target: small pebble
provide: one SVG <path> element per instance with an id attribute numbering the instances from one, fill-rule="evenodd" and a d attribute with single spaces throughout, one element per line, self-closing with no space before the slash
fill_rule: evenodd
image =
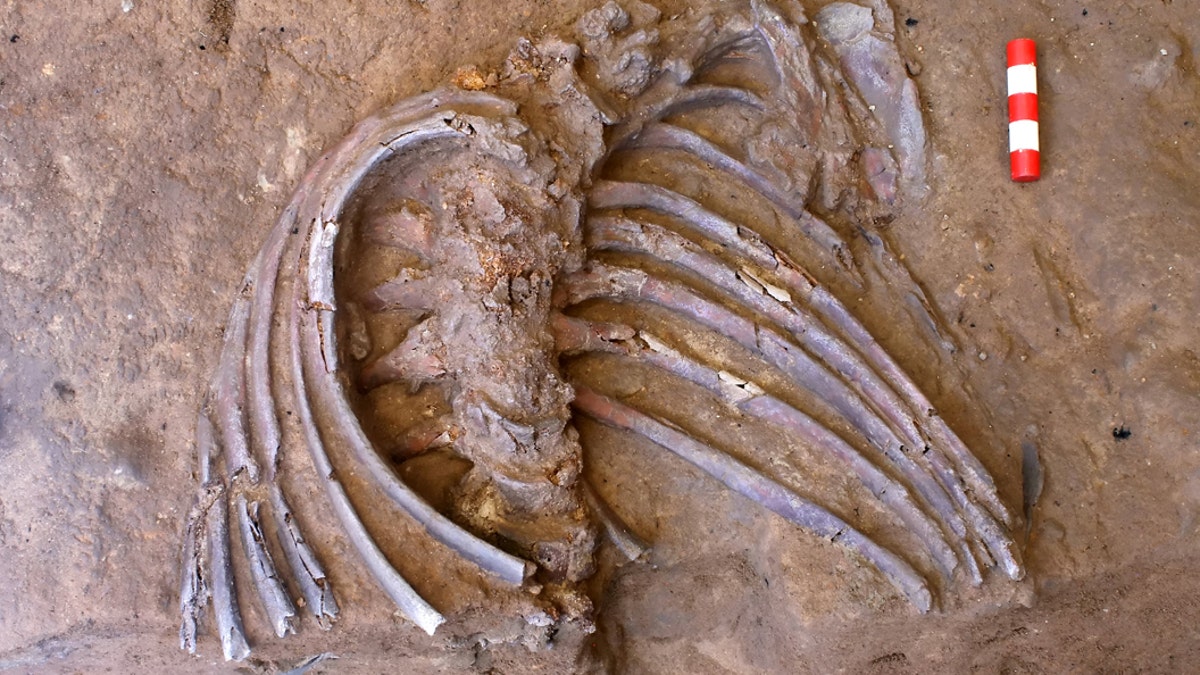
<path id="1" fill-rule="evenodd" d="M 979 352 L 978 357 L 981 361 L 986 361 L 989 355 L 985 352 Z"/>

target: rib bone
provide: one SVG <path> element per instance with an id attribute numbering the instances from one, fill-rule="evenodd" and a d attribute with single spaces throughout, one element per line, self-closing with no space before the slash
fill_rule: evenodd
<path id="1" fill-rule="evenodd" d="M 213 487 L 215 494 L 211 507 L 207 511 L 205 524 L 209 557 L 210 589 L 212 597 L 218 631 L 225 660 L 243 660 L 250 654 L 238 605 L 237 594 L 230 556 L 230 547 L 228 521 L 229 512 L 224 487 L 217 483 Z"/>
<path id="2" fill-rule="evenodd" d="M 592 298 L 611 298 L 626 302 L 650 302 L 691 319 L 735 341 L 752 353 L 759 355 L 797 382 L 803 384 L 840 415 L 846 419 L 892 462 L 913 485 L 921 496 L 958 537 L 966 536 L 966 529 L 954 505 L 943 490 L 899 448 L 904 444 L 836 378 L 782 336 L 766 327 L 762 327 L 697 294 L 679 283 L 660 280 L 641 271 L 593 263 L 591 271 L 572 276 L 564 284 L 570 305 Z"/>
<path id="3" fill-rule="evenodd" d="M 869 460 L 839 437 L 797 409 L 765 392 L 751 382 L 711 368 L 679 353 L 647 333 L 640 333 L 637 339 L 604 340 L 603 344 L 608 347 L 562 344 L 565 351 L 574 352 L 582 349 L 612 351 L 643 361 L 694 383 L 721 397 L 729 404 L 750 415 L 778 426 L 814 447 L 824 448 L 851 468 L 862 484 L 900 516 L 923 542 L 943 575 L 949 579 L 957 565 L 955 556 L 938 527 L 914 502 L 905 487 L 890 478 Z M 601 326 L 587 321 L 560 316 L 556 325 L 576 324 L 570 333 L 577 335 L 583 332 L 618 334 L 629 327 Z"/>
<path id="4" fill-rule="evenodd" d="M 304 307 L 303 318 L 294 315 L 291 320 L 297 323 L 300 360 L 301 366 L 294 374 L 303 384 L 296 394 L 311 396 L 318 406 L 332 416 L 337 434 L 349 443 L 356 460 L 392 501 L 408 513 L 437 539 L 473 563 L 512 584 L 521 584 L 532 571 L 531 565 L 486 543 L 440 514 L 400 480 L 373 448 L 349 406 L 341 383 L 333 371 L 336 364 L 336 349 L 333 331 L 333 248 L 330 232 L 336 235 L 337 227 L 333 219 L 339 215 L 341 205 L 351 195 L 353 187 L 383 155 L 379 146 L 362 145 L 357 156 L 345 157 L 339 174 L 330 177 L 321 191 L 326 197 L 320 218 L 312 217 L 308 247 L 301 258 L 308 263 L 299 276 L 305 281 L 296 285 L 297 304 Z M 463 133 L 445 123 L 454 116 L 444 112 L 391 130 L 386 152 L 401 152 L 412 144 L 450 137 Z M 302 211 L 298 219 L 304 221 L 308 215 Z"/>
<path id="5" fill-rule="evenodd" d="M 270 494 L 271 511 L 275 519 L 277 537 L 307 606 L 322 628 L 328 630 L 339 613 L 339 607 L 334 596 L 332 586 L 314 553 L 304 539 L 280 488 L 273 484 Z"/>
<path id="6" fill-rule="evenodd" d="M 939 481 L 987 543 L 989 552 L 1011 578 L 1020 578 L 1022 572 L 1013 541 L 989 512 L 985 511 L 964 488 L 961 478 L 947 459 L 943 448 L 930 443 L 912 418 L 909 408 L 883 379 L 848 345 L 831 333 L 801 305 L 775 299 L 752 272 L 747 279 L 682 237 L 654 224 L 633 222 L 612 218 L 594 218 L 589 221 L 591 246 L 644 253 L 656 259 L 667 261 L 696 273 L 726 293 L 740 306 L 754 308 L 794 337 L 799 345 L 826 363 L 858 391 L 861 398 L 878 415 L 887 421 L 892 432 L 906 444 L 902 447 L 925 450 L 916 457 Z M 952 446 L 949 455 L 958 448 Z"/>
<path id="7" fill-rule="evenodd" d="M 237 512 L 244 551 L 249 559 L 251 572 L 263 608 L 278 638 L 295 632 L 296 613 L 295 608 L 282 582 L 277 575 L 271 555 L 267 547 L 258 514 L 259 502 L 248 502 L 243 494 L 237 497 Z"/>
<path id="8" fill-rule="evenodd" d="M 583 386 L 579 386 L 574 404 L 577 409 L 609 425 L 636 432 L 698 467 L 733 490 L 753 500 L 797 525 L 854 551 L 873 564 L 923 613 L 931 609 L 933 602 L 932 594 L 923 578 L 905 561 L 877 544 L 831 513 L 814 503 L 808 501 L 741 462 L 691 437 L 677 429 Z"/>

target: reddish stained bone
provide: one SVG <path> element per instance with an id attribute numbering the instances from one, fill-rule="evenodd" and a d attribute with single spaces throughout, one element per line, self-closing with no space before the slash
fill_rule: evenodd
<path id="1" fill-rule="evenodd" d="M 404 340 L 392 350 L 366 364 L 361 371 L 360 385 L 368 389 L 401 379 L 416 385 L 434 381 L 446 373 L 441 353 L 440 339 L 431 333 L 432 322 L 428 319 L 410 328 Z"/>
<path id="2" fill-rule="evenodd" d="M 408 251 L 418 256 L 422 262 L 428 263 L 432 256 L 433 244 L 429 228 L 431 219 L 427 213 L 417 213 L 406 205 L 399 209 L 371 217 L 363 226 L 363 238 L 375 244 Z"/>
<path id="3" fill-rule="evenodd" d="M 584 321 L 555 312 L 551 318 L 551 327 L 559 353 L 572 354 L 589 351 L 616 351 L 613 345 L 614 342 L 629 340 L 636 336 L 637 331 L 631 327 L 619 324 Z"/>
<path id="4" fill-rule="evenodd" d="M 398 442 L 390 448 L 392 457 L 400 461 L 419 455 L 425 452 L 452 444 L 455 438 L 461 434 L 461 430 L 454 426 L 452 415 L 444 415 L 439 417 L 423 420 L 406 429 L 401 435 Z"/>
<path id="5" fill-rule="evenodd" d="M 456 281 L 432 276 L 417 276 L 425 274 L 406 269 L 396 277 L 370 290 L 363 298 L 364 307 L 372 311 L 401 310 L 429 310 L 435 307 L 439 298 L 452 293 L 461 292 L 461 284 Z"/>
<path id="6" fill-rule="evenodd" d="M 677 429 L 583 386 L 577 386 L 574 406 L 579 410 L 611 426 L 636 432 L 696 466 L 729 487 L 806 530 L 853 550 L 879 569 L 922 613 L 932 608 L 933 597 L 924 579 L 909 564 L 818 505 L 808 501 L 727 454 L 698 441 Z"/>
<path id="7" fill-rule="evenodd" d="M 752 416 L 780 427 L 811 446 L 824 449 L 851 468 L 860 481 L 875 496 L 894 510 L 925 544 L 940 572 L 950 579 L 957 565 L 954 552 L 937 526 L 914 502 L 906 487 L 888 477 L 872 462 L 839 437 L 794 407 L 774 397 L 747 381 L 740 385 L 723 380 L 720 372 L 669 348 L 650 335 L 633 338 L 637 333 L 632 327 L 617 324 L 599 323 L 558 315 L 554 325 L 560 348 L 567 353 L 586 351 L 614 352 L 648 363 L 700 386 L 722 398 L 726 403 Z M 968 566 L 974 562 L 969 553 L 963 550 Z M 583 336 L 597 336 L 594 340 Z M 625 335 L 630 337 L 607 337 Z"/>

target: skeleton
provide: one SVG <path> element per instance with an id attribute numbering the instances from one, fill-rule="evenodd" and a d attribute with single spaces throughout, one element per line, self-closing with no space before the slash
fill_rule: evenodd
<path id="1" fill-rule="evenodd" d="M 294 415 L 340 528 L 367 570 L 404 616 L 431 635 L 447 619 L 400 575 L 353 499 L 355 489 L 370 489 L 496 586 L 531 589 L 516 605 L 532 626 L 571 621 L 590 626 L 591 604 L 579 585 L 591 575 L 600 530 L 632 560 L 648 547 L 586 481 L 572 410 L 613 428 L 641 435 L 794 524 L 856 552 L 923 613 L 959 582 L 979 585 L 987 568 L 1018 580 L 1023 573 L 1008 514 L 987 471 L 833 291 L 866 284 L 847 237 L 810 212 L 806 204 L 845 205 L 834 180 L 862 169 L 861 188 L 872 199 L 891 203 L 922 180 L 923 144 L 906 135 L 894 153 L 855 138 L 885 139 L 921 124 L 913 87 L 878 27 L 891 24 L 890 12 L 837 4 L 816 17 L 835 59 L 819 54 L 799 11 L 753 2 L 748 11 L 714 14 L 655 33 L 656 12 L 637 3 L 630 14 L 611 2 L 579 23 L 587 73 L 578 74 L 579 47 L 556 41 L 519 45 L 490 93 L 447 88 L 403 102 L 363 122 L 311 168 L 254 262 L 231 311 L 217 373 L 197 425 L 200 488 L 184 535 L 181 646 L 194 652 L 199 619 L 210 600 L 226 659 L 248 656 L 228 532 L 236 529 L 262 612 L 279 638 L 296 630 L 299 612 L 292 591 L 324 629 L 340 612 L 331 584 L 289 504 L 281 469 L 282 418 Z M 687 410 L 654 411 L 613 389 L 610 374 L 634 367 L 689 387 L 817 452 L 868 490 L 917 544 L 902 552 L 882 545 L 802 490 L 692 430 Z M 399 476 L 398 463 L 436 455 L 469 468 L 454 475 L 451 505 L 439 510 Z M 929 326 L 937 325 L 918 287 L 878 241 L 865 232 L 895 290 Z"/>

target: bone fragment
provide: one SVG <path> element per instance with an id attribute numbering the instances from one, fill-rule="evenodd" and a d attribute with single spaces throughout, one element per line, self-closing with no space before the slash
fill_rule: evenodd
<path id="1" fill-rule="evenodd" d="M 277 637 L 282 637 L 295 633 L 296 613 L 294 605 L 275 569 L 274 563 L 267 547 L 258 514 L 259 504 L 256 500 L 248 503 L 244 495 L 238 495 L 236 506 L 243 547 L 249 561 L 252 578 L 257 590 L 262 607 Z"/>
<path id="2" fill-rule="evenodd" d="M 230 556 L 230 545 L 228 523 L 228 505 L 224 486 L 215 484 L 216 495 L 207 513 L 205 527 L 208 538 L 207 545 L 209 556 L 209 588 L 211 592 L 217 627 L 225 660 L 243 661 L 250 652 L 245 636 Z"/>
<path id="3" fill-rule="evenodd" d="M 340 611 L 331 584 L 317 558 L 302 535 L 298 524 L 278 485 L 272 485 L 270 495 L 272 508 L 270 510 L 274 517 L 278 539 L 307 606 L 317 620 L 322 629 L 328 630 Z"/>
<path id="4" fill-rule="evenodd" d="M 181 623 L 180 630 L 180 647 L 193 655 L 196 650 L 197 631 L 201 616 L 210 599 L 208 542 L 206 532 L 208 513 L 216 499 L 221 495 L 221 490 L 216 485 L 203 485 L 198 492 L 192 507 L 189 511 L 183 540 L 182 567 L 183 576 L 181 585 L 180 600 Z"/>
<path id="5" fill-rule="evenodd" d="M 637 561 L 642 560 L 650 548 L 612 509 L 595 491 L 589 482 L 583 480 L 583 493 L 589 509 L 600 521 L 604 528 L 607 535 L 613 543 L 629 561 Z"/>
<path id="6" fill-rule="evenodd" d="M 227 469 L 232 478 L 244 474 L 252 484 L 259 481 L 259 467 L 250 452 L 246 431 L 244 403 L 246 393 L 244 371 L 246 339 L 250 310 L 249 300 L 240 295 L 234 302 L 226 327 L 220 360 L 212 388 L 213 407 Z M 253 285 L 253 275 L 247 275 L 246 287 L 250 289 Z"/>

